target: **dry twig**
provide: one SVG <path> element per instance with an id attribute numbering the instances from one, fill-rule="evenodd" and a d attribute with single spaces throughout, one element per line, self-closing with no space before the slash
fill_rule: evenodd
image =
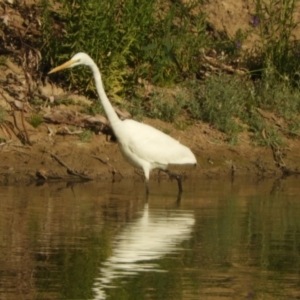
<path id="1" fill-rule="evenodd" d="M 68 173 L 72 175 L 77 176 L 84 180 L 93 180 L 93 178 L 83 175 L 72 169 L 65 163 L 59 158 L 56 155 L 52 154 L 51 155 L 52 159 L 53 158 L 60 164 L 66 168 Z"/>

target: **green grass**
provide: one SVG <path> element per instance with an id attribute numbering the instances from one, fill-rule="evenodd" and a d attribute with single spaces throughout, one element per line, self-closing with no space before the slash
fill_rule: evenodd
<path id="1" fill-rule="evenodd" d="M 30 116 L 29 123 L 35 128 L 36 128 L 42 124 L 43 120 L 43 116 L 39 114 L 33 114 Z"/>
<path id="2" fill-rule="evenodd" d="M 79 134 L 79 137 L 81 141 L 85 143 L 89 143 L 91 140 L 93 136 L 93 132 L 92 131 L 88 129 L 84 129 L 82 133 Z"/>
<path id="3" fill-rule="evenodd" d="M 199 85 L 197 81 L 190 82 L 187 86 L 189 93 L 189 101 L 186 103 L 193 118 L 199 119 L 212 124 L 216 128 L 228 134 L 233 135 L 239 132 L 243 129 L 242 126 L 237 123 L 236 119 L 242 117 L 246 107 L 245 103 L 245 99 L 249 99 L 251 90 L 249 85 L 239 77 L 221 75 L 213 76 L 206 80 L 205 84 Z"/>
<path id="4" fill-rule="evenodd" d="M 5 56 L 0 56 L 0 65 L 5 65 L 7 62 L 7 57 Z"/>
<path id="5" fill-rule="evenodd" d="M 92 115 L 100 114 L 104 115 L 104 110 L 102 106 L 99 101 L 95 101 L 92 105 L 83 105 L 83 108 L 81 110 L 82 113 L 84 113 Z"/>
<path id="6" fill-rule="evenodd" d="M 174 122 L 176 119 L 180 114 L 183 104 L 183 99 L 179 98 L 169 97 L 165 94 L 161 92 L 157 92 L 152 95 L 151 94 L 151 99 L 150 104 L 148 108 L 147 115 L 148 116 L 152 118 L 156 118 L 169 122 Z"/>
<path id="7" fill-rule="evenodd" d="M 297 7 L 298 0 L 285 0 L 279 1 L 275 0 L 271 0 L 267 2 L 260 0 L 255 0 L 256 10 L 253 16 L 256 20 L 256 24 L 255 33 L 259 35 L 260 38 L 253 50 L 252 59 L 257 61 L 255 67 L 261 70 L 261 75 L 266 84 L 275 84 L 276 86 L 277 81 L 282 81 L 298 85 L 298 81 L 300 68 L 299 42 L 292 33 L 298 24 L 296 22 L 294 18 Z"/>

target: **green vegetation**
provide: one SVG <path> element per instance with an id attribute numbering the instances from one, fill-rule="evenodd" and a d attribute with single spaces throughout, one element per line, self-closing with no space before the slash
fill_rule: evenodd
<path id="1" fill-rule="evenodd" d="M 64 62 L 77 52 L 82 51 L 89 53 L 100 67 L 107 93 L 112 101 L 127 108 L 137 120 L 146 116 L 176 123 L 176 127 L 184 128 L 196 120 L 207 122 L 228 136 L 227 141 L 232 144 L 238 143 L 239 133 L 246 130 L 250 132 L 255 145 L 282 145 L 284 136 L 295 137 L 299 136 L 300 95 L 298 90 L 300 74 L 300 45 L 292 33 L 297 25 L 294 19 L 298 0 L 271 0 L 267 3 L 261 0 L 255 0 L 256 8 L 252 15 L 252 28 L 245 32 L 238 30 L 233 38 L 223 35 L 207 34 L 208 25 L 205 16 L 202 12 L 202 1 L 172 1 L 145 0 L 137 2 L 132 0 L 123 1 L 69 0 L 58 1 L 60 9 L 54 14 L 49 0 L 42 0 L 43 14 L 43 54 L 45 62 L 54 65 Z M 59 74 L 72 87 L 93 97 L 96 97 L 93 79 L 88 68 L 79 68 Z M 232 66 L 232 70 L 242 68 L 244 72 L 230 72 L 222 67 L 206 69 L 207 61 L 204 56 L 210 52 L 215 53 L 214 58 L 220 65 Z M 257 109 L 266 110 L 282 120 L 281 128 L 264 117 Z M 243 50 L 243 43 L 251 35 L 255 35 L 257 42 L 251 50 Z M 104 112 L 98 104 L 83 110 L 92 114 Z M 176 92 L 169 94 L 170 87 L 174 90 L 176 84 Z M 52 30 L 54 22 L 57 30 Z M 186 121 L 182 123 L 182 115 Z M 151 93 L 147 90 L 150 85 Z"/>
<path id="2" fill-rule="evenodd" d="M 0 66 L 3 65 L 5 65 L 7 61 L 7 58 L 4 56 L 0 56 Z"/>
<path id="3" fill-rule="evenodd" d="M 207 80 L 205 85 L 200 85 L 195 81 L 189 83 L 188 90 L 191 90 L 191 98 L 187 104 L 191 114 L 194 118 L 203 120 L 213 124 L 216 128 L 229 134 L 235 134 L 242 130 L 242 128 L 235 120 L 235 118 L 242 118 L 245 111 L 245 99 L 249 99 L 251 90 L 247 84 L 239 77 L 219 75 L 211 77 Z"/>
<path id="4" fill-rule="evenodd" d="M 195 62 L 200 54 L 199 50 L 209 43 L 207 37 L 205 19 L 203 13 L 192 14 L 193 10 L 201 7 L 199 1 L 186 5 L 178 3 L 172 4 L 166 2 L 161 4 L 156 0 L 140 1 L 138 6 L 133 0 L 125 1 L 114 0 L 109 2 L 92 0 L 88 1 L 80 0 L 71 1 L 66 0 L 60 1 L 62 5 L 58 15 L 64 21 L 60 30 L 53 31 L 50 11 L 50 1 L 42 0 L 44 11 L 43 18 L 44 58 L 55 63 L 69 59 L 72 54 L 81 51 L 88 52 L 101 68 L 105 85 L 110 96 L 119 102 L 124 93 L 133 89 L 138 78 L 148 78 L 153 83 L 162 85 L 173 84 L 184 77 L 197 71 L 197 66 Z M 83 92 L 94 93 L 93 79 L 87 75 L 88 70 L 84 69 L 67 75 L 68 82 Z M 196 33 L 198 38 L 194 39 Z"/>
<path id="5" fill-rule="evenodd" d="M 87 143 L 91 141 L 93 134 L 94 133 L 90 130 L 86 129 L 84 129 L 82 133 L 79 134 L 79 137 L 82 142 Z"/>
<path id="6" fill-rule="evenodd" d="M 33 113 L 30 117 L 29 123 L 35 128 L 37 128 L 43 121 L 43 116 L 39 114 L 34 113 L 34 115 Z"/>
<path id="7" fill-rule="evenodd" d="M 183 105 L 183 99 L 178 97 L 173 99 L 168 99 L 164 93 L 162 93 L 156 92 L 158 93 L 154 93 L 151 97 L 151 102 L 150 106 L 147 110 L 147 114 L 149 117 L 161 119 L 168 122 L 174 122 L 179 115 Z"/>
<path id="8" fill-rule="evenodd" d="M 277 80 L 284 81 L 290 84 L 294 84 L 298 85 L 299 73 L 300 54 L 299 41 L 294 39 L 293 32 L 297 25 L 294 19 L 294 15 L 296 11 L 298 0 L 286 0 L 280 1 L 274 0 L 270 0 L 268 4 L 264 1 L 260 0 L 255 0 L 256 8 L 256 13 L 253 20 L 257 26 L 260 41 L 254 50 L 256 55 L 253 56 L 257 58 L 257 62 L 262 71 L 262 75 L 266 84 L 277 84 Z"/>
<path id="9" fill-rule="evenodd" d="M 92 115 L 100 114 L 104 115 L 104 110 L 102 106 L 99 101 L 97 101 L 92 105 L 83 105 L 83 108 L 81 110 L 82 113 L 84 113 Z"/>

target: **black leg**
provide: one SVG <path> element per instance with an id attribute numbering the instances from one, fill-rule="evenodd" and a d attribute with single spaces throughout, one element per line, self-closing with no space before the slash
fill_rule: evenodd
<path id="1" fill-rule="evenodd" d="M 183 190 L 182 187 L 182 180 L 181 175 L 178 174 L 168 170 L 159 169 L 162 171 L 166 173 L 170 176 L 171 180 L 172 178 L 176 179 L 176 180 L 178 184 L 179 194 L 181 194 Z"/>
<path id="2" fill-rule="evenodd" d="M 177 196 L 177 202 L 176 200 L 177 205 L 179 205 L 181 201 L 181 198 L 182 192 L 179 192 Z"/>

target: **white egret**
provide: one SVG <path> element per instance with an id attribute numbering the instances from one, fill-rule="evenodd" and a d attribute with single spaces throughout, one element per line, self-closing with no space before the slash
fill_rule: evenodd
<path id="1" fill-rule="evenodd" d="M 175 178 L 178 184 L 180 194 L 182 191 L 181 176 L 166 169 L 169 164 L 179 165 L 186 164 L 191 164 L 196 165 L 197 162 L 195 156 L 189 148 L 181 144 L 176 140 L 162 132 L 148 125 L 132 120 L 122 120 L 118 117 L 109 100 L 105 92 L 102 81 L 100 72 L 97 66 L 90 56 L 81 52 L 74 55 L 70 60 L 59 66 L 51 70 L 49 74 L 59 71 L 66 68 L 70 68 L 81 65 L 86 65 L 92 70 L 97 91 L 101 102 L 118 142 L 121 151 L 125 159 L 132 165 L 143 170 L 146 183 L 146 192 L 149 193 L 149 176 L 152 169 L 159 169 L 169 174 L 169 176 Z"/>

